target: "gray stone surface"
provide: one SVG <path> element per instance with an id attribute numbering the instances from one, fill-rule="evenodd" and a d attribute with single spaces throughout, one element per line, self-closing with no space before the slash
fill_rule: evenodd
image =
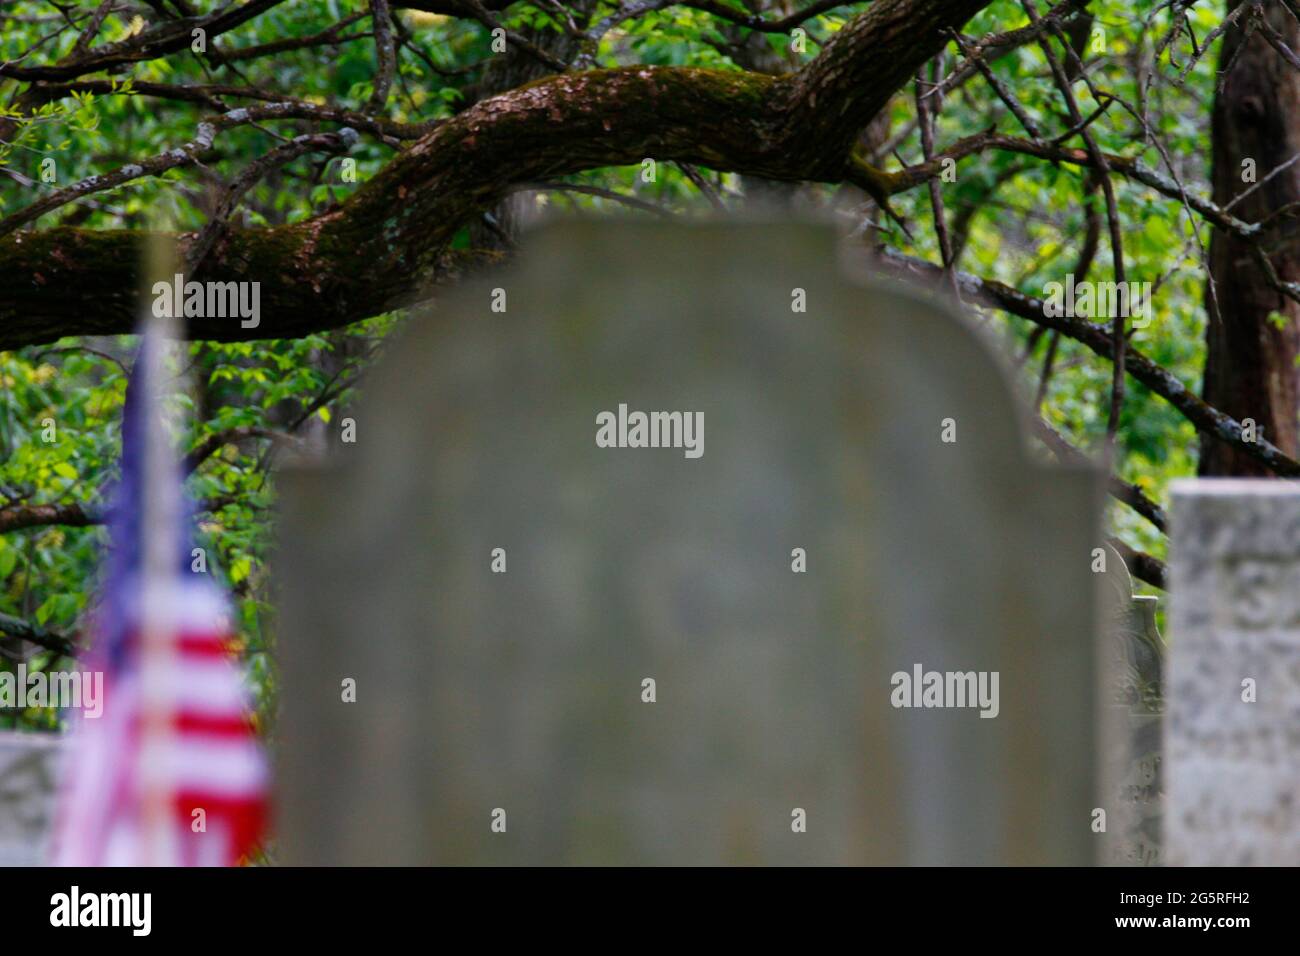
<path id="1" fill-rule="evenodd" d="M 33 866 L 45 864 L 47 843 L 53 816 L 58 764 L 62 738 L 51 735 L 8 732 L 0 732 L 0 866 Z"/>
<path id="2" fill-rule="evenodd" d="M 1108 547 L 1102 602 L 1107 652 L 1106 736 L 1103 746 L 1108 815 L 1104 862 L 1114 865 L 1149 866 L 1161 863 L 1161 828 L 1163 804 L 1162 748 L 1163 674 L 1166 649 L 1156 623 L 1157 597 L 1133 595 L 1132 580 L 1118 552 Z"/>
<path id="3" fill-rule="evenodd" d="M 1300 865 L 1300 486 L 1279 481 L 1209 480 L 1177 482 L 1173 487 L 1170 652 L 1165 750 L 1167 782 L 1166 839 L 1167 862 L 1178 865 Z M 1245 702 L 1245 680 L 1254 680 L 1256 701 Z"/>
<path id="4" fill-rule="evenodd" d="M 1090 863 L 1101 853 L 1089 823 L 1098 797 L 1094 703 L 1098 694 L 1090 564 L 1099 501 L 1095 475 L 1030 464 L 1011 393 L 984 342 L 948 309 L 888 285 L 862 286 L 842 274 L 831 230 L 812 227 L 567 225 L 530 238 L 514 271 L 459 290 L 432 315 L 418 316 L 373 376 L 337 470 L 282 475 L 281 636 L 283 695 L 280 829 L 286 863 Z M 633 409 L 702 412 L 705 454 L 690 459 L 679 449 L 596 447 L 596 415 L 623 403 Z M 892 674 L 924 670 L 999 673 L 1000 712 L 891 707 Z M 491 549 L 506 549 L 507 573 L 491 573 Z M 506 290 L 508 312 L 491 312 L 492 287 Z M 792 548 L 807 550 L 807 573 L 792 573 Z M 791 312 L 792 289 L 806 290 L 807 313 Z M 656 703 L 642 702 L 643 678 L 656 680 Z M 342 702 L 341 683 L 356 680 L 357 702 Z M 956 443 L 940 441 L 945 418 L 956 424 Z M 792 831 L 795 810 L 806 811 L 806 833 Z M 491 829 L 496 808 L 506 811 L 506 832 Z"/>

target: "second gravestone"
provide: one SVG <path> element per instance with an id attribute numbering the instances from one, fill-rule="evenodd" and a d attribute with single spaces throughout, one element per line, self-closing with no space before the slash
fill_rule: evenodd
<path id="1" fill-rule="evenodd" d="M 53 734 L 0 731 L 0 866 L 36 866 L 45 864 L 57 793 L 58 766 L 64 739 Z"/>
<path id="2" fill-rule="evenodd" d="M 1165 836 L 1168 863 L 1205 866 L 1300 866 L 1300 489 L 1292 482 L 1221 479 L 1177 482 L 1173 487 L 1171 591 L 1173 595 L 1165 745 L 1167 789 Z"/>
<path id="3" fill-rule="evenodd" d="M 434 314 L 419 316 L 374 375 L 339 472 L 286 474 L 281 556 L 283 685 L 281 834 L 287 863 L 1091 863 L 1097 853 L 1091 552 L 1098 504 L 1094 475 L 1036 468 L 1026 457 L 1013 398 L 983 342 L 946 309 L 896 288 L 856 286 L 838 272 L 832 232 L 809 226 L 566 226 L 534 238 L 516 270 L 460 292 Z"/>

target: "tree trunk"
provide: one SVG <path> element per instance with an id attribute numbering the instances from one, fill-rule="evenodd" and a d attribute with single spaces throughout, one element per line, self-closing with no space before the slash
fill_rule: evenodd
<path id="1" fill-rule="evenodd" d="M 1248 242 L 1216 230 L 1211 240 L 1210 261 L 1213 291 L 1207 287 L 1207 355 L 1203 393 L 1206 402 L 1239 420 L 1253 419 L 1264 437 L 1293 458 L 1297 453 L 1298 359 L 1300 355 L 1300 306 L 1271 287 Z M 1227 33 L 1221 50 L 1220 71 L 1232 65 L 1213 106 L 1213 201 L 1224 206 L 1300 152 L 1300 74 L 1275 51 L 1259 28 L 1245 40 L 1245 17 Z M 1298 163 L 1261 184 L 1232 208 L 1234 215 L 1247 221 L 1260 221 L 1286 206 L 1300 202 L 1300 167 Z M 1263 247 L 1282 281 L 1300 281 L 1300 239 L 1295 218 L 1285 214 L 1263 233 Z M 1241 449 L 1203 437 L 1199 470 L 1202 475 L 1265 476 L 1270 471 Z M 1300 49 L 1300 25 L 1279 5 L 1269 5 L 1263 15 L 1291 49 Z M 1253 159 L 1255 176 L 1248 175 L 1243 163 Z"/>

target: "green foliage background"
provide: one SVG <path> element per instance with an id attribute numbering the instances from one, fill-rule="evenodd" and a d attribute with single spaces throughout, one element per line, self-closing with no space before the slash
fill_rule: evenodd
<path id="1" fill-rule="evenodd" d="M 16 503 L 102 502 L 116 470 L 130 336 L 0 352 L 0 507 Z M 331 437 L 402 314 L 387 314 L 346 329 L 295 340 L 238 344 L 190 343 L 184 360 L 198 394 L 178 396 L 191 413 L 182 449 L 238 425 L 280 430 L 298 419 Z M 45 191 L 165 150 L 190 139 L 205 108 L 131 93 L 138 82 L 213 83 L 200 58 L 184 52 L 114 74 L 115 94 L 80 94 L 43 107 L 0 152 L 0 215 L 18 209 Z M 949 215 L 972 214 L 960 268 L 1036 294 L 1074 268 L 1084 227 L 1085 180 L 1080 170 L 991 151 L 962 161 L 956 182 L 942 184 Z M 194 498 L 208 505 L 199 522 L 217 574 L 234 597 L 240 650 L 266 719 L 275 700 L 273 592 L 266 568 L 274 531 L 276 447 L 256 439 L 228 445 L 198 468 L 189 485 Z M 1132 339 L 1138 347 L 1197 391 L 1203 362 L 1203 271 L 1197 252 L 1209 232 L 1177 203 L 1117 177 L 1130 279 L 1158 283 L 1154 321 Z M 1152 126 L 1190 190 L 1206 194 L 1208 126 L 1216 55 L 1205 56 L 1181 87 L 1171 82 L 1190 52 L 1181 40 L 1163 56 L 1149 89 L 1139 91 L 1134 59 L 1167 26 L 1151 1 L 1101 0 L 1090 5 L 1104 34 L 1088 57 L 1102 59 L 1094 81 L 1129 102 L 1146 101 Z M 104 529 L 51 526 L 0 535 L 0 610 L 72 634 L 85 617 L 106 543 Z M 287 136 L 311 129 L 301 122 L 242 127 L 221 136 L 214 162 L 131 184 L 41 219 L 37 228 L 68 221 L 89 228 L 140 228 L 166 220 L 185 230 L 202 227 L 204 193 Z M 419 52 L 403 48 L 391 118 L 412 122 L 445 116 L 462 107 L 492 54 L 486 29 L 470 21 L 409 12 L 401 14 Z M 638 63 L 738 68 L 726 45 L 744 33 L 697 9 L 667 8 L 630 21 L 604 38 L 595 54 L 599 65 Z M 336 45 L 240 63 L 241 75 L 258 87 L 363 110 L 374 71 L 373 44 L 364 37 Z M 1194 429 L 1172 408 L 1131 380 L 1120 435 L 1123 475 L 1162 502 L 1169 479 L 1195 473 Z M 1111 367 L 1084 348 L 1063 338 L 1043 407 L 1043 416 L 1079 445 L 1093 448 L 1104 432 Z M 338 160 L 307 155 L 257 184 L 236 217 L 246 227 L 296 221 L 339 203 L 356 187 L 339 176 Z M 220 39 L 228 49 L 313 34 L 364 8 L 357 2 L 322 0 L 280 6 Z M 679 214 L 703 213 L 710 205 L 676 164 L 663 163 L 655 183 L 642 182 L 639 167 L 599 170 L 570 180 L 636 196 Z M 0 60 L 15 60 L 47 36 L 40 55 L 51 62 L 77 38 L 47 2 L 12 0 L 1 15 Z M 995 62 L 993 69 L 1054 136 L 1069 127 L 1040 49 L 1030 44 Z M 938 147 L 991 126 L 1018 132 L 1004 105 L 978 77 L 947 97 L 937 128 Z M 940 259 L 927 193 L 920 187 L 891 200 L 914 238 L 881 221 L 888 246 L 936 262 Z M 1001 340 L 1027 394 L 1033 394 L 1047 336 L 1030 345 L 1031 324 L 996 312 L 978 317 Z M 1091 128 L 1102 148 L 1168 170 L 1135 116 L 1114 105 Z M 810 41 L 804 54 L 790 54 L 788 36 L 769 34 L 765 41 L 794 66 L 866 5 L 850 5 L 804 24 Z M 1163 558 L 1164 539 L 1132 513 L 1115 505 L 1109 520 L 1127 542 Z M 969 36 L 1015 28 L 1028 22 L 1018 3 L 998 1 L 966 26 Z M 589 215 L 627 211 L 605 197 L 542 191 L 532 201 Z M 859 211 L 839 186 L 805 186 L 800 200 L 852 221 Z M 394 155 L 386 144 L 365 135 L 352 153 L 362 182 Z M 557 28 L 546 9 L 520 3 L 501 16 L 512 30 Z M 58 713 L 0 711 L 0 727 L 55 728 Z M 735 175 L 704 172 L 726 204 L 741 204 L 743 184 Z M 911 95 L 898 95 L 891 106 L 893 132 L 905 130 L 916 114 Z M 1202 37 L 1222 14 L 1202 3 L 1188 13 Z M 896 144 L 897 157 L 917 163 L 922 150 L 915 128 Z M 124 37 L 141 24 L 113 14 L 102 36 Z M 1104 236 L 1090 278 L 1111 279 Z M 41 182 L 41 162 L 54 159 L 58 183 Z M 1079 84 L 1075 88 L 1085 115 L 1099 106 Z M 47 418 L 57 425 L 57 441 L 41 440 Z M 368 31 L 363 18 L 348 33 Z M 468 230 L 456 245 L 473 244 Z"/>

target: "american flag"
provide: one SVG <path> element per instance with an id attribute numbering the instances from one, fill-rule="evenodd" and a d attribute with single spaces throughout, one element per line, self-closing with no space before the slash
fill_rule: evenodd
<path id="1" fill-rule="evenodd" d="M 264 758 L 252 727 L 239 671 L 229 652 L 230 629 L 227 603 L 208 573 L 193 571 L 190 513 L 182 489 L 179 464 L 168 443 L 161 419 L 162 329 L 147 330 L 128 388 L 123 418 L 121 474 L 109 516 L 111 548 L 91 624 L 92 642 L 83 666 L 104 672 L 103 714 L 95 720 L 79 716 L 72 731 L 52 843 L 54 864 L 81 866 L 234 866 L 256 847 L 264 826 L 267 780 Z"/>

